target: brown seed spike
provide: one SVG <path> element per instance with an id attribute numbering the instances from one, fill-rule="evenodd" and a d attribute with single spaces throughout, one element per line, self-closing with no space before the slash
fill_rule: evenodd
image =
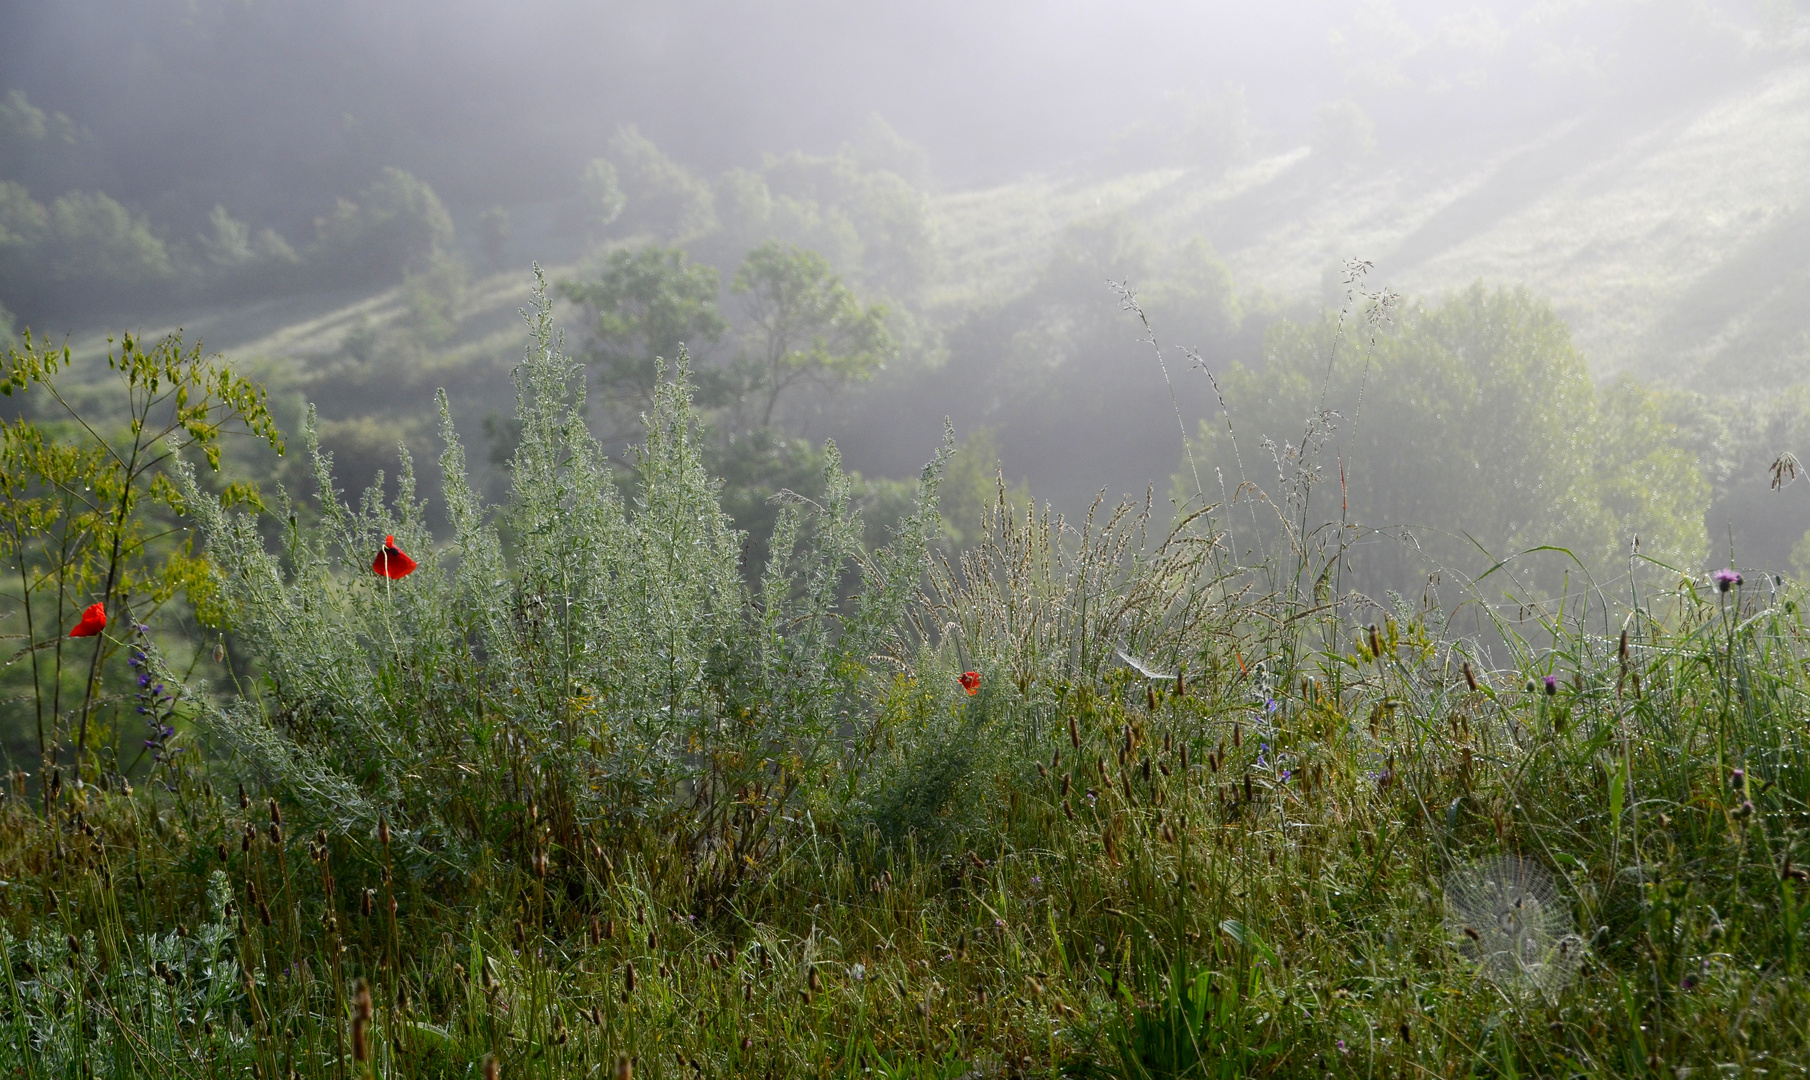
<path id="1" fill-rule="evenodd" d="M 1147 686 L 1147 706 L 1150 711 L 1154 712 L 1157 708 L 1158 704 L 1155 689 L 1151 686 Z"/>
<path id="2" fill-rule="evenodd" d="M 352 1047 L 354 1060 L 362 1064 L 368 1063 L 370 1057 L 367 1034 L 373 1015 L 373 1005 L 369 987 L 362 978 L 356 985 L 353 1002 Z"/>
<path id="3" fill-rule="evenodd" d="M 1075 716 L 1071 714 L 1068 719 L 1069 734 L 1072 747 L 1079 749 L 1081 743 L 1077 720 Z"/>
<path id="4" fill-rule="evenodd" d="M 481 1069 L 483 1080 L 500 1080 L 500 1066 L 494 1054 L 488 1054 L 483 1058 Z"/>
<path id="5" fill-rule="evenodd" d="M 1241 748 L 1242 744 L 1242 737 L 1241 724 L 1235 721 L 1233 729 L 1233 744 L 1234 748 Z"/>
<path id="6" fill-rule="evenodd" d="M 1470 663 L 1467 660 L 1463 665 L 1463 674 L 1466 682 L 1470 690 L 1475 693 L 1478 689 L 1478 683 Z"/>

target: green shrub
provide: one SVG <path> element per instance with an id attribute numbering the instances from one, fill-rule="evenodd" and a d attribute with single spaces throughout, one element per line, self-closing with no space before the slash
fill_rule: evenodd
<path id="1" fill-rule="evenodd" d="M 540 292 L 532 345 L 517 372 L 519 438 L 511 461 L 512 495 L 494 523 L 466 480 L 463 450 L 442 407 L 442 473 L 453 537 L 445 552 L 436 552 L 406 453 L 393 506 L 374 487 L 355 508 L 339 501 L 328 457 L 308 430 L 323 524 L 317 535 L 289 530 L 281 556 L 268 552 L 256 519 L 230 513 L 186 481 L 235 631 L 266 671 L 266 696 L 208 710 L 209 722 L 274 786 L 338 828 L 368 828 L 385 812 L 427 851 L 465 864 L 492 838 L 490 826 L 505 805 L 537 804 L 571 828 L 621 830 L 643 821 L 699 839 L 719 828 L 749 788 L 773 791 L 772 814 L 818 798 L 842 752 L 837 726 L 850 721 L 869 655 L 896 640 L 901 591 L 916 580 L 934 524 L 935 467 L 893 552 L 870 556 L 868 579 L 834 635 L 839 583 L 862 535 L 835 453 L 825 460 L 822 500 L 781 509 L 758 590 L 745 593 L 738 565 L 741 544 L 703 467 L 685 362 L 656 385 L 645 444 L 635 452 L 636 496 L 625 502 L 600 448 L 583 424 L 580 370 L 557 350 L 545 293 Z M 369 564 L 387 534 L 421 561 L 418 573 L 395 583 L 370 575 Z"/>

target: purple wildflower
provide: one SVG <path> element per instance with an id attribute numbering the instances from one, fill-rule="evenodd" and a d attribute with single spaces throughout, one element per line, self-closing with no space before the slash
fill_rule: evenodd
<path id="1" fill-rule="evenodd" d="M 1742 584 L 1744 577 L 1738 572 L 1731 568 L 1715 570 L 1710 576 L 1720 593 L 1725 593 Z"/>
<path id="2" fill-rule="evenodd" d="M 1554 696 L 1557 692 L 1557 681 L 1555 676 L 1551 675 L 1546 675 L 1543 680 L 1545 692 L 1548 696 Z"/>

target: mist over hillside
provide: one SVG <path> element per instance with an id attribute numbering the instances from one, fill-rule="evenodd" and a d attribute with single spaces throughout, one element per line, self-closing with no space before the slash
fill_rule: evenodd
<path id="1" fill-rule="evenodd" d="M 0 1076 L 705 1080 L 1120 1080 L 1775 1076 L 1810 1072 L 1810 169 L 1810 0 L 1286 0 L 1282 4 L 784 0 L 0 0 Z"/>
<path id="2" fill-rule="evenodd" d="M 16 325 L 63 334 L 92 355 L 118 327 L 184 328 L 262 370 L 299 418 L 305 398 L 356 478 L 373 475 L 398 440 L 431 453 L 429 396 L 444 385 L 462 422 L 504 436 L 515 321 L 535 261 L 558 283 L 596 275 L 614 252 L 667 244 L 713 272 L 726 331 L 686 341 L 700 370 L 728 369 L 749 359 L 748 312 L 731 285 L 743 255 L 768 239 L 820 254 L 860 300 L 886 308 L 892 353 L 863 377 L 789 392 L 776 432 L 810 441 L 834 437 L 850 464 L 875 478 L 909 476 L 951 421 L 1012 484 L 1077 515 L 1096 493 L 1170 496 L 1189 443 L 1223 416 L 1272 401 L 1221 400 L 1206 374 L 1267 367 L 1275 328 L 1369 301 L 1346 286 L 1346 266 L 1361 259 L 1369 290 L 1433 306 L 1472 287 L 1524 289 L 1551 305 L 1596 381 L 1632 375 L 1659 393 L 1675 442 L 1702 462 L 1712 493 L 1704 530 L 1783 568 L 1810 522 L 1795 498 L 1763 495 L 1764 469 L 1808 427 L 1777 394 L 1798 382 L 1810 343 L 1796 178 L 1810 165 L 1810 31 L 1794 6 L 1647 1 L 1562 6 L 1302 3 L 1260 11 L 1157 7 L 1112 15 L 1078 5 L 915 6 L 911 11 L 831 5 L 567 6 L 218 4 L 15 6 L 4 12 L 0 162 L 0 303 Z M 1297 440 L 1301 418 L 1278 416 L 1246 440 Z M 1141 299 L 1154 344 L 1109 281 Z M 574 341 L 595 313 L 561 301 Z M 1358 401 L 1330 404 L 1356 420 Z"/>

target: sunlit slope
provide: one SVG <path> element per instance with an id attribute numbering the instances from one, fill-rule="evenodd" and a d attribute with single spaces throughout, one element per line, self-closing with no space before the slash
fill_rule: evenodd
<path id="1" fill-rule="evenodd" d="M 1386 152 L 1363 160 L 1334 162 L 1301 147 L 1211 179 L 1177 170 L 1088 183 L 1040 180 L 943 198 L 937 205 L 952 289 L 983 295 L 1007 292 L 1025 280 L 1066 223 L 1099 214 L 1120 214 L 1144 227 L 1158 243 L 1201 235 L 1214 243 L 1244 285 L 1311 300 L 1323 297 L 1329 269 L 1354 256 L 1376 262 L 1376 281 L 1424 296 L 1476 281 L 1526 284 L 1555 301 L 1600 374 L 1630 371 L 1679 384 L 1730 389 L 1797 381 L 1810 344 L 1810 66 L 1758 74 L 1717 97 L 1692 103 L 1637 102 L 1569 119 L 1538 138 L 1481 162 L 1471 155 L 1397 160 Z"/>

